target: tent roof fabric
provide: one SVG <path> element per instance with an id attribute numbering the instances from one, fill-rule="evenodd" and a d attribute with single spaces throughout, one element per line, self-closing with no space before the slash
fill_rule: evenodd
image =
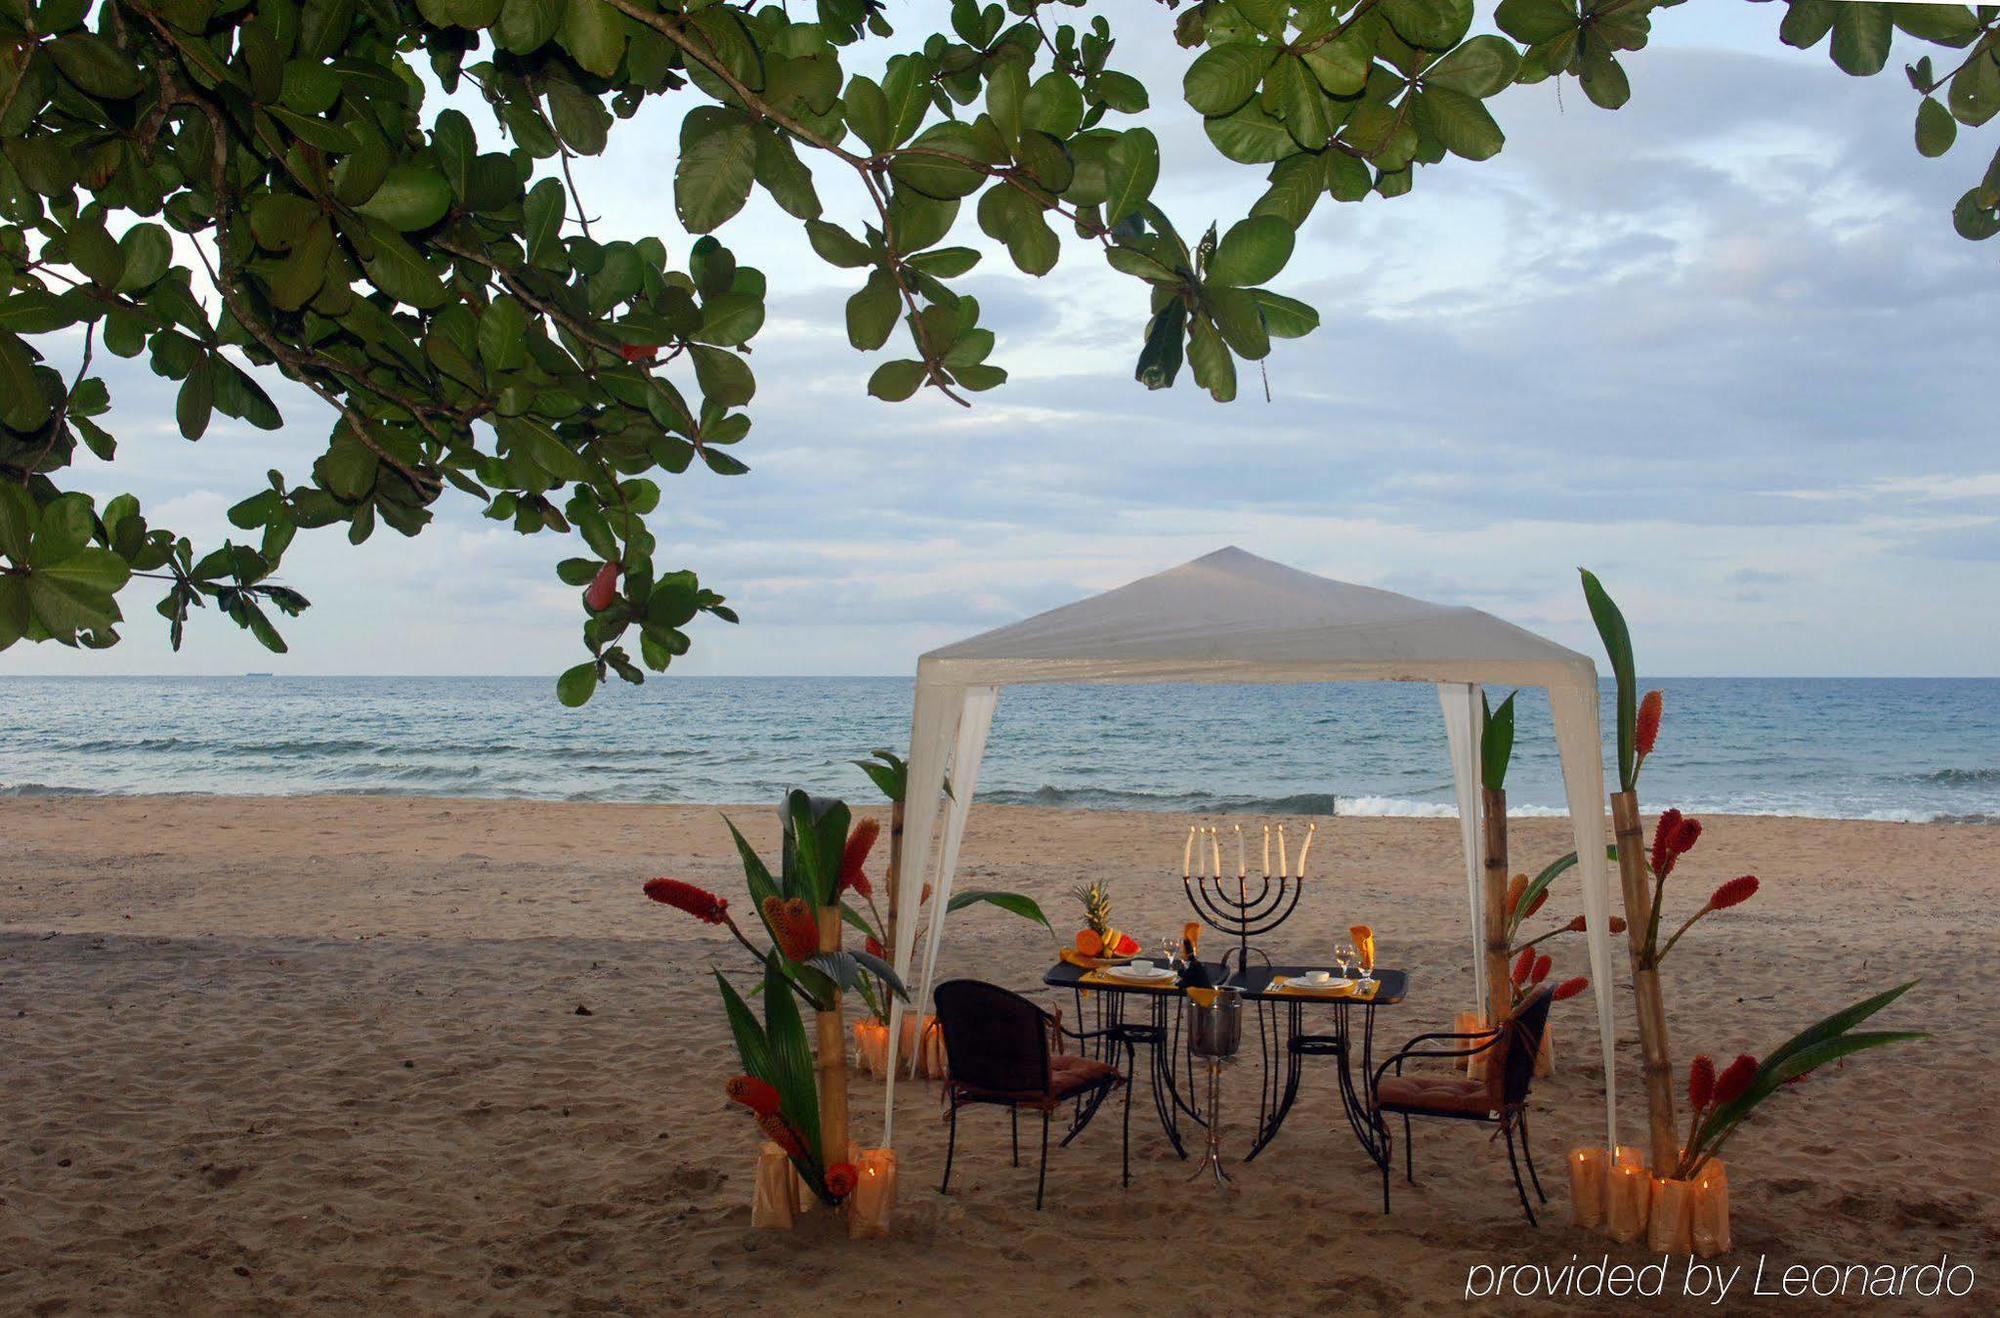
<path id="1" fill-rule="evenodd" d="M 1228 547 L 1169 570 L 930 652 L 919 663 L 918 684 L 977 685 L 1041 682 L 1422 680 L 1508 682 L 1537 686 L 1596 681 L 1591 659 L 1477 609 L 1431 603 L 1384 590 L 1334 581 Z"/>

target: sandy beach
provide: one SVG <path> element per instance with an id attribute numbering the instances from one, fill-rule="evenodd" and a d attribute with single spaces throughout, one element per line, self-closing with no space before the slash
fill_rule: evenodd
<path id="1" fill-rule="evenodd" d="M 934 1088 L 904 1089 L 897 1122 L 904 1181 L 895 1237 L 850 1245 L 821 1214 L 790 1236 L 748 1228 L 753 1132 L 719 1087 L 737 1066 L 708 970 L 747 959 L 724 935 L 641 898 L 643 878 L 672 873 L 747 903 L 718 809 L 385 798 L 17 798 L 0 804 L 0 1311 L 265 1312 L 305 1308 L 413 1312 L 881 1311 L 1366 1314 L 1461 1302 L 1471 1265 L 1647 1257 L 1568 1226 L 1563 1150 L 1603 1129 L 1588 996 L 1558 1008 L 1558 1074 L 1537 1085 L 1534 1138 L 1552 1201 L 1538 1232 L 1521 1220 L 1501 1151 L 1480 1128 L 1434 1123 L 1417 1134 L 1417 1179 L 1380 1215 L 1376 1175 L 1340 1119 L 1328 1072 L 1315 1075 L 1281 1138 L 1222 1198 L 1171 1154 L 1143 1098 L 1133 1109 L 1135 1184 L 1120 1189 L 1115 1119 L 1051 1156 L 1048 1210 L 1033 1212 L 1034 1171 L 1009 1168 L 1004 1120 L 968 1116 L 950 1196 L 934 1192 L 944 1144 Z M 1883 1024 L 1934 1030 L 1931 1041 L 1863 1057 L 1774 1100 L 1731 1148 L 1737 1262 L 1922 1264 L 1946 1254 L 1979 1272 L 1971 1298 L 1890 1305 L 1920 1312 L 1990 1312 L 2000 1277 L 2000 1191 L 1986 1088 L 2000 1013 L 1992 884 L 2000 869 L 2000 828 L 1712 817 L 1671 909 L 1692 909 L 1720 879 L 1755 871 L 1764 891 L 1691 935 L 1666 968 L 1676 1054 L 1758 1052 L 1865 991 L 1920 974 L 1925 981 Z M 1323 825 L 1312 858 L 1322 875 L 1273 946 L 1322 957 L 1350 922 L 1378 928 L 1384 962 L 1412 973 L 1411 1000 L 1380 1015 L 1386 1041 L 1449 1025 L 1472 985 L 1454 821 L 1342 818 Z M 1024 890 L 1072 929 L 1071 884 L 1108 877 L 1119 923 L 1152 941 L 1187 916 L 1176 870 L 1185 817 L 983 807 L 972 814 L 961 884 Z M 1041 929 L 984 907 L 957 916 L 942 968 L 1034 991 L 1054 953 Z M 1539 863 L 1565 850 L 1563 820 L 1516 820 L 1513 854 Z M 1622 1114 L 1638 1132 L 1644 1115 L 1628 1001 L 1621 1003 Z M 1255 1104 L 1253 1072 L 1229 1079 L 1226 1143 L 1240 1157 Z M 879 1134 L 880 1089 L 857 1080 L 855 1128 L 863 1145 Z M 761 848 L 776 842 L 769 808 L 730 810 Z M 1583 947 L 1558 939 L 1558 975 L 1583 972 Z M 1812 1300 L 1764 1300 L 1750 1307 L 1811 1311 Z M 1574 889 L 1558 888 L 1549 916 L 1575 909 Z"/>

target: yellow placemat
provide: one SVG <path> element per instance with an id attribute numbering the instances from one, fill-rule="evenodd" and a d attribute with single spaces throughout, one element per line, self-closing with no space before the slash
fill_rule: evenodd
<path id="1" fill-rule="evenodd" d="M 1311 987 L 1285 976 L 1275 976 L 1271 982 L 1270 992 L 1286 996 L 1332 1000 L 1372 1001 L 1381 988 L 1381 980 L 1372 981 L 1365 991 L 1356 989 L 1354 981 L 1344 981 L 1321 987 Z"/>

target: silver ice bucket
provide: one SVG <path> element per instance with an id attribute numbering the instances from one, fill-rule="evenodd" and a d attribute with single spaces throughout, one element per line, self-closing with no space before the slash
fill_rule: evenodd
<path id="1" fill-rule="evenodd" d="M 1241 991 L 1233 986 L 1217 989 L 1213 1005 L 1204 1007 L 1189 997 L 1185 1008 L 1189 1051 L 1198 1056 L 1213 1058 L 1230 1058 L 1237 1053 L 1241 1036 Z"/>

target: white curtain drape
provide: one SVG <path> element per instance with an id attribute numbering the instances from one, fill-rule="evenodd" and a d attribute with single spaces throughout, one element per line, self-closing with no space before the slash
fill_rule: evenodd
<path id="1" fill-rule="evenodd" d="M 1607 1149 L 1617 1148 L 1615 1044 L 1616 1040 L 1613 988 L 1613 941 L 1609 926 L 1611 888 L 1606 853 L 1606 803 L 1599 715 L 1599 692 L 1594 682 L 1573 680 L 1551 686 L 1548 692 L 1577 853 L 1593 996 L 1597 1009 L 1605 1088 Z"/>
<path id="2" fill-rule="evenodd" d="M 1475 986 L 1474 1000 L 1482 1017 L 1488 1012 L 1486 978 L 1483 972 L 1483 900 L 1480 807 L 1480 765 L 1483 723 L 1480 699 L 1482 688 L 1475 684 L 1441 683 L 1436 687 L 1443 710 L 1452 765 L 1467 885 L 1470 936 L 1472 949 L 1471 971 Z"/>

